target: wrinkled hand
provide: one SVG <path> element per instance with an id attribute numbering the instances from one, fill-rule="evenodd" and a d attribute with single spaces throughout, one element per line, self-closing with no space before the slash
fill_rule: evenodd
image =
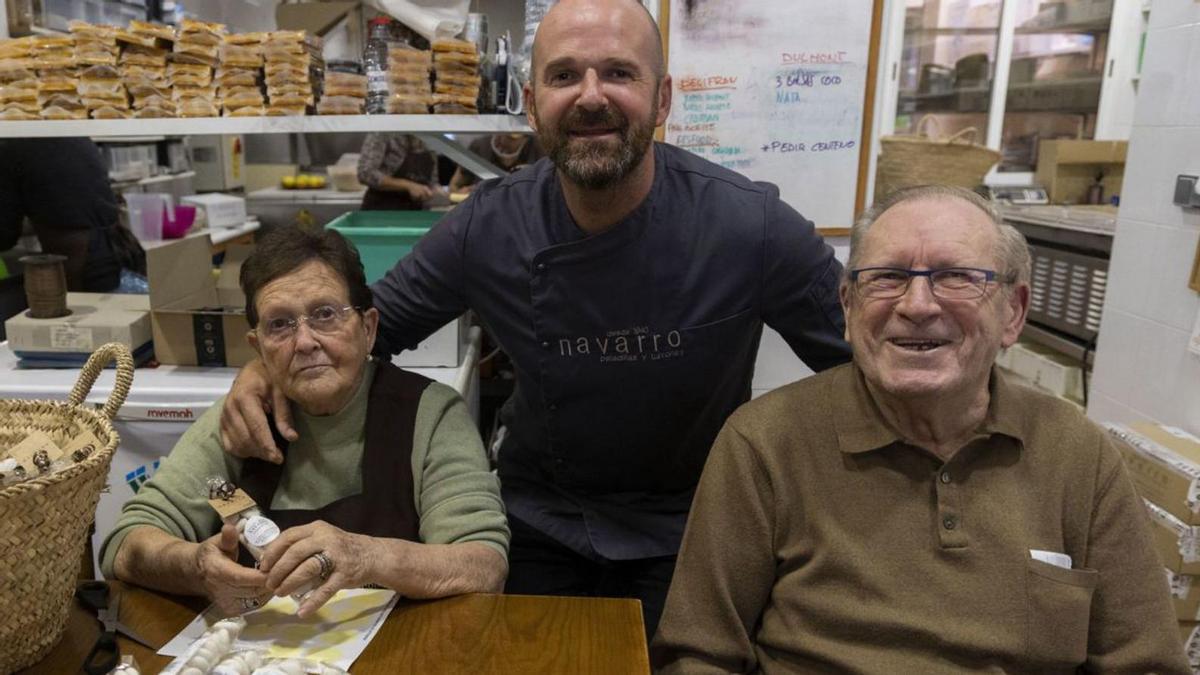
<path id="1" fill-rule="evenodd" d="M 310 584 L 315 585 L 298 608 L 297 614 L 304 619 L 316 611 L 340 589 L 360 587 L 372 582 L 373 538 L 346 532 L 323 521 L 316 522 L 288 529 L 267 547 L 259 563 L 259 569 L 267 575 L 266 586 L 277 596 L 287 596 Z M 321 564 L 314 554 L 323 552 L 333 564 L 332 573 L 323 582 L 320 577 Z"/>
<path id="2" fill-rule="evenodd" d="M 421 202 L 428 201 L 433 195 L 433 189 L 429 186 L 409 181 L 411 182 L 407 189 L 410 196 L 414 201 Z"/>
<path id="3" fill-rule="evenodd" d="M 240 371 L 224 401 L 220 423 L 220 436 L 222 445 L 226 452 L 238 457 L 254 457 L 278 464 L 283 461 L 282 453 L 275 443 L 266 416 L 273 412 L 276 426 L 284 437 L 290 441 L 294 441 L 299 437 L 293 426 L 290 408 L 286 398 L 281 390 L 271 385 L 261 361 L 255 359 Z"/>
<path id="4" fill-rule="evenodd" d="M 267 577 L 263 572 L 237 564 L 238 536 L 236 528 L 226 523 L 220 533 L 199 544 L 196 553 L 196 567 L 207 596 L 218 608 L 224 617 L 233 616 L 250 611 L 254 607 L 247 607 L 244 599 L 255 598 L 260 605 L 266 603 L 272 596 L 266 585 Z"/>

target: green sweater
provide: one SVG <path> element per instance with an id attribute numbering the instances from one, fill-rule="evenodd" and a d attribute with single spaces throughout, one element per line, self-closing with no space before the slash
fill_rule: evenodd
<path id="1" fill-rule="evenodd" d="M 420 520 L 420 542 L 442 544 L 476 541 L 490 545 L 506 556 L 510 536 L 497 478 L 490 470 L 479 435 L 462 399 L 448 386 L 433 382 L 423 393 L 416 413 L 412 454 L 414 501 Z M 150 525 L 187 541 L 199 542 L 220 531 L 220 518 L 207 502 L 206 479 L 215 475 L 239 482 L 243 461 L 222 451 L 219 434 L 219 420 L 222 400 L 218 400 L 184 434 L 152 478 L 124 505 L 121 517 L 101 547 L 101 571 L 112 579 L 115 557 L 125 536 L 136 526 Z M 375 373 L 374 363 L 369 365 L 357 393 L 340 413 L 324 417 L 309 416 L 293 406 L 294 421 L 301 438 L 289 446 L 280 482 L 271 509 L 315 509 L 361 492 L 367 396 Z"/>

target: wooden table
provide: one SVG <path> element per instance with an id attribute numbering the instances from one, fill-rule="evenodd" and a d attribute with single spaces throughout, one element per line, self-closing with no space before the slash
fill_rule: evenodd
<path id="1" fill-rule="evenodd" d="M 381 673 L 522 673 L 623 674 L 650 673 L 640 606 L 636 600 L 618 599 L 473 594 L 426 602 L 400 601 L 365 651 L 352 666 L 353 675 Z M 208 604 L 200 599 L 165 595 L 114 581 L 111 592 L 122 594 L 121 619 L 149 641 L 164 645 Z M 99 623 L 77 605 L 72 610 L 63 639 L 44 659 L 23 673 L 76 674 L 99 632 Z M 119 635 L 121 653 L 134 655 L 146 675 L 156 672 L 172 660 Z"/>

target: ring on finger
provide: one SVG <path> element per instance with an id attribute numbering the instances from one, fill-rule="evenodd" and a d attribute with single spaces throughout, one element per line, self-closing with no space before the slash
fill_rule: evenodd
<path id="1" fill-rule="evenodd" d="M 261 601 L 255 597 L 239 597 L 238 599 L 242 608 L 246 610 L 251 610 L 259 608 L 261 605 Z"/>
<path id="2" fill-rule="evenodd" d="M 319 576 L 322 581 L 328 580 L 335 568 L 334 562 L 323 550 L 312 555 L 320 565 Z"/>

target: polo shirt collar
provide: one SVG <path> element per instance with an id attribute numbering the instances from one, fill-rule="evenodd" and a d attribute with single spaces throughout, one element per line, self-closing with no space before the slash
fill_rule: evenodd
<path id="1" fill-rule="evenodd" d="M 856 454 L 877 450 L 903 440 L 886 422 L 878 405 L 867 386 L 862 371 L 853 362 L 835 371 L 831 391 L 836 412 L 834 422 L 839 448 L 843 453 Z M 997 368 L 993 365 L 989 379 L 990 397 L 988 410 L 976 436 L 987 437 L 998 434 L 1013 438 L 1022 446 L 1027 435 L 1026 423 L 1031 417 L 1023 408 L 1013 383 Z"/>

